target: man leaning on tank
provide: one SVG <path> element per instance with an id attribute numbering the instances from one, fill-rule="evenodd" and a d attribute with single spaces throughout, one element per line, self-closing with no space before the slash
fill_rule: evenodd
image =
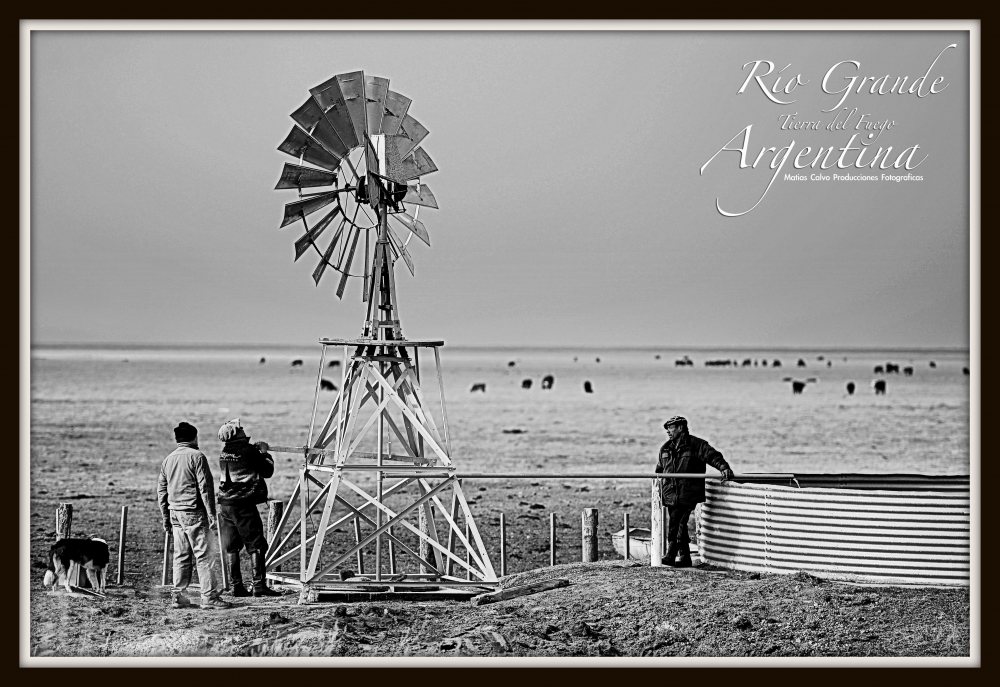
<path id="1" fill-rule="evenodd" d="M 722 454 L 703 439 L 689 434 L 686 418 L 674 415 L 663 424 L 669 438 L 660 448 L 655 473 L 705 473 L 707 464 L 720 471 L 724 481 L 731 480 L 734 475 Z M 668 509 L 668 549 L 663 560 L 665 564 L 676 567 L 688 567 L 692 565 L 689 544 L 688 520 L 696 505 L 705 501 L 705 480 L 698 478 L 671 478 L 659 480 L 662 502 Z"/>
<path id="2" fill-rule="evenodd" d="M 279 596 L 280 592 L 272 591 L 266 584 L 265 559 L 268 547 L 261 518 L 256 506 L 267 501 L 268 495 L 265 479 L 273 476 L 274 466 L 266 441 L 251 442 L 238 418 L 228 421 L 219 428 L 219 439 L 225 443 L 220 455 L 219 516 L 222 538 L 233 596 Z M 243 583 L 240 567 L 240 551 L 245 547 L 250 556 L 252 588 L 249 592 Z"/>

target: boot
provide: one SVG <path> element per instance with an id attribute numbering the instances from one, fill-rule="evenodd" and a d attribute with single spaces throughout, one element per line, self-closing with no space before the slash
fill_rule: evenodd
<path id="1" fill-rule="evenodd" d="M 255 551 L 250 554 L 253 576 L 253 597 L 281 596 L 281 593 L 271 589 L 266 585 L 265 564 L 265 559 L 264 552 L 260 551 Z"/>
<path id="2" fill-rule="evenodd" d="M 679 557 L 675 567 L 681 568 L 692 567 L 692 561 L 688 542 L 684 542 L 679 545 L 678 549 Z"/>
<path id="3" fill-rule="evenodd" d="M 226 552 L 226 562 L 231 585 L 231 593 L 233 597 L 247 597 L 252 596 L 251 592 L 246 589 L 243 583 L 240 566 L 240 554 L 238 550 L 237 552 Z"/>
<path id="4" fill-rule="evenodd" d="M 675 559 L 678 550 L 676 542 L 669 542 L 667 551 L 665 555 L 662 560 L 663 564 L 670 566 L 675 566 Z"/>

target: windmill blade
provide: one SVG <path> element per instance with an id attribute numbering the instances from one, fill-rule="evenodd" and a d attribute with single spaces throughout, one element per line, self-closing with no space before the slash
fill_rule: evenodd
<path id="1" fill-rule="evenodd" d="M 330 171 L 337 171 L 341 159 L 328 151 L 321 143 L 297 126 L 293 126 L 292 130 L 283 142 L 279 145 L 277 149 L 295 158 L 301 158 L 310 163 Z"/>
<path id="2" fill-rule="evenodd" d="M 322 144 L 324 148 L 340 160 L 349 153 L 349 149 L 343 142 L 333 127 L 323 114 L 322 110 L 314 98 L 310 97 L 303 105 L 291 114 L 291 118 L 304 130 L 310 133 L 310 135 Z"/>
<path id="3" fill-rule="evenodd" d="M 362 71 L 336 75 L 336 79 L 346 106 L 359 146 L 364 139 L 364 134 L 367 130 L 367 117 L 364 88 L 364 75 Z"/>
<path id="4" fill-rule="evenodd" d="M 409 270 L 412 276 L 415 276 L 413 262 L 404 244 L 394 232 L 391 227 L 387 226 L 387 231 L 391 241 L 394 243 L 394 247 L 403 259 Z"/>
<path id="5" fill-rule="evenodd" d="M 401 139 L 398 143 L 401 156 L 404 157 L 410 153 L 430 132 L 408 113 L 402 119 L 399 130 L 396 136 Z"/>
<path id="6" fill-rule="evenodd" d="M 365 140 L 365 145 L 366 167 L 368 171 L 367 178 L 367 186 L 370 204 L 373 208 L 377 208 L 381 200 L 382 185 L 380 181 L 377 177 L 380 169 L 380 160 L 384 155 L 384 137 L 380 137 L 373 141 L 366 132 L 364 136 Z"/>
<path id="7" fill-rule="evenodd" d="M 306 233 L 295 242 L 295 260 L 296 262 L 307 249 L 316 241 L 326 228 L 341 211 L 339 204 L 331 212 L 326 215 L 312 228 L 307 230 Z M 339 235 L 339 230 L 334 239 L 335 244 Z"/>
<path id="8" fill-rule="evenodd" d="M 346 263 L 341 274 L 341 278 L 336 293 L 337 297 L 342 299 L 351 266 L 360 234 L 360 229 L 356 229 L 351 243 L 350 250 Z"/>
<path id="9" fill-rule="evenodd" d="M 387 78 L 372 76 L 365 76 L 364 83 L 367 123 L 367 134 L 374 135 L 382 133 L 382 121 L 389 82 Z"/>
<path id="10" fill-rule="evenodd" d="M 403 202 L 438 209 L 438 205 L 436 199 L 430 189 L 426 185 L 421 184 L 413 186 L 409 186 L 406 194 L 403 199 Z"/>
<path id="11" fill-rule="evenodd" d="M 390 90 L 387 93 L 385 101 L 385 109 L 382 116 L 382 133 L 389 135 L 394 135 L 398 134 L 401 122 L 405 116 L 412 101 L 407 97 Z"/>
<path id="12" fill-rule="evenodd" d="M 413 152 L 413 154 L 403 160 L 401 165 L 403 170 L 402 176 L 404 181 L 415 179 L 438 170 L 436 165 L 422 148 L 418 147 Z"/>
<path id="13" fill-rule="evenodd" d="M 340 234 L 339 230 L 323 255 L 321 260 L 315 269 L 312 276 L 314 280 L 315 285 L 318 286 L 320 280 L 326 268 L 330 263 L 329 261 L 334 249 Z M 343 224 L 342 222 L 341 229 Z"/>
<path id="14" fill-rule="evenodd" d="M 338 195 L 338 191 L 331 191 L 292 202 L 285 205 L 285 215 L 282 223 L 280 229 L 324 207 L 337 200 Z"/>
<path id="15" fill-rule="evenodd" d="M 335 185 L 338 176 L 332 172 L 301 166 L 286 162 L 275 189 L 297 189 Z"/>
<path id="16" fill-rule="evenodd" d="M 310 90 L 311 95 L 316 101 L 327 120 L 347 147 L 354 148 L 360 144 L 336 76 L 332 78 L 322 84 Z"/>
<path id="17" fill-rule="evenodd" d="M 404 213 L 390 215 L 402 224 L 407 227 L 408 230 L 415 235 L 427 245 L 430 246 L 429 235 L 423 223 L 420 221 Z"/>

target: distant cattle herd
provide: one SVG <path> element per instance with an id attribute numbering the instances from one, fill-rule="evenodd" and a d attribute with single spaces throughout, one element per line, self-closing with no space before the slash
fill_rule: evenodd
<path id="1" fill-rule="evenodd" d="M 703 364 L 708 367 L 767 367 L 776 368 L 783 367 L 780 359 L 761 359 L 745 358 L 740 361 L 733 359 L 706 359 Z M 901 374 L 912 378 L 915 374 L 915 366 L 911 365 L 901 367 L 899 363 L 888 362 L 873 366 L 874 375 Z M 815 376 L 803 380 L 797 380 L 790 377 L 783 377 L 782 382 L 791 383 L 792 394 L 801 395 L 809 384 L 813 384 L 819 381 Z M 884 379 L 872 379 L 871 386 L 876 395 L 885 395 L 887 386 Z M 541 377 L 541 387 L 544 391 L 553 389 L 555 381 L 554 375 L 548 374 Z M 675 367 L 692 367 L 696 364 L 688 355 L 674 360 Z M 337 391 L 337 386 L 331 381 L 325 378 L 320 378 L 320 388 L 325 391 Z M 470 391 L 486 393 L 486 382 L 477 382 L 472 384 Z M 584 380 L 582 389 L 584 393 L 594 393 L 594 384 L 589 380 Z M 855 381 L 848 381 L 845 386 L 847 395 L 853 395 L 857 388 Z M 530 390 L 533 386 L 533 379 L 524 377 L 521 382 L 521 389 Z M 291 367 L 302 367 L 305 362 L 301 359 L 292 359 Z M 807 367 L 806 359 L 800 358 L 796 360 L 796 367 Z M 820 362 L 825 361 L 827 367 L 832 367 L 832 360 L 827 360 L 821 355 L 816 358 Z M 338 359 L 328 362 L 328 367 L 337 367 L 342 364 Z M 938 369 L 936 361 L 930 360 L 927 365 L 932 369 Z M 969 375 L 970 371 L 968 367 L 962 367 L 962 375 Z M 512 360 L 507 363 L 508 368 L 516 367 L 516 362 Z M 264 364 L 267 358 L 261 357 L 258 364 Z M 662 356 L 655 353 L 654 360 L 660 360 Z M 595 357 L 594 362 L 599 363 L 601 357 Z M 577 362 L 579 357 L 574 356 L 572 361 Z"/>

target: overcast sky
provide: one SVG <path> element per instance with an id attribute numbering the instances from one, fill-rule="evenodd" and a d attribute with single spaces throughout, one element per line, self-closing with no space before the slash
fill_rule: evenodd
<path id="1" fill-rule="evenodd" d="M 441 208 L 421 212 L 433 246 L 411 242 L 417 276 L 395 267 L 403 331 L 409 338 L 434 337 L 455 345 L 818 346 L 969 346 L 969 46 L 965 33 L 400 32 L 34 32 L 31 41 L 31 297 L 33 342 L 207 342 L 312 344 L 321 336 L 357 336 L 365 318 L 357 279 L 339 302 L 330 276 L 313 286 L 314 256 L 292 261 L 301 223 L 278 230 L 291 191 L 272 190 L 287 156 L 277 151 L 309 89 L 338 73 L 360 70 L 390 79 L 390 88 L 414 100 L 409 112 L 432 132 L 423 144 L 441 171 L 425 177 Z M 846 146 L 860 113 L 897 122 L 876 143 L 900 151 L 915 144 L 918 182 L 783 181 L 803 146 Z M 838 91 L 850 76 L 921 77 L 947 45 L 931 73 L 946 89 L 926 97 L 851 92 L 843 106 L 860 108 L 849 131 L 781 131 L 780 114 L 828 124 L 840 95 L 822 93 L 823 75 L 837 62 L 853 59 L 828 82 Z M 756 204 L 774 173 L 768 151 L 755 168 L 739 169 L 740 153 L 724 151 L 698 171 L 749 124 L 749 164 L 762 148 L 796 145 L 770 190 L 752 212 L 726 218 L 715 207 L 740 213 Z M 739 94 L 753 60 L 772 60 L 784 83 L 799 73 L 805 82 L 776 105 L 752 82 Z"/>

